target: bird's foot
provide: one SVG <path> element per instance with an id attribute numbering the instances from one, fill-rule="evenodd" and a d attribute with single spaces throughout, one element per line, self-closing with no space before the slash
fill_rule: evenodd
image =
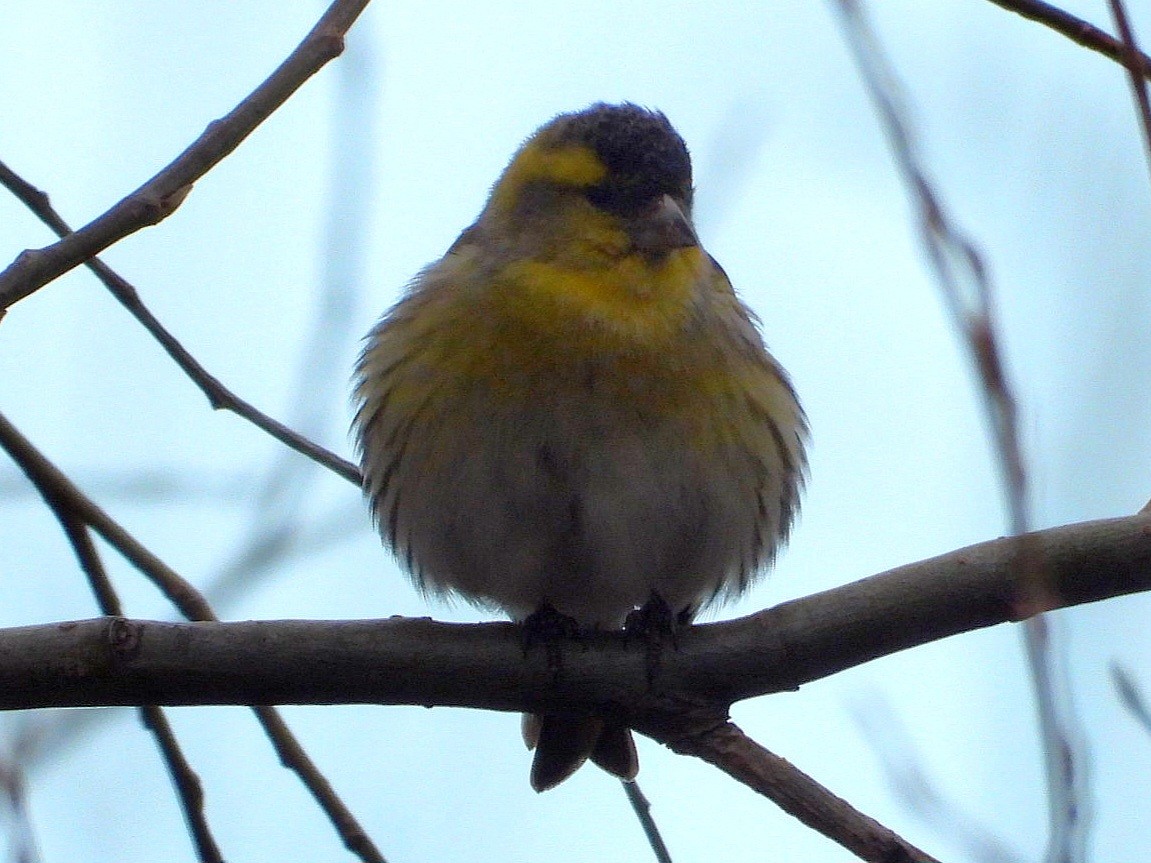
<path id="1" fill-rule="evenodd" d="M 525 658 L 534 646 L 540 645 L 544 648 L 549 670 L 558 678 L 562 667 L 562 645 L 578 639 L 581 631 L 578 622 L 574 619 L 561 613 L 548 603 L 542 603 L 534 612 L 523 620 L 522 642 Z"/>
<path id="2" fill-rule="evenodd" d="M 624 623 L 625 639 L 637 638 L 643 640 L 646 650 L 646 667 L 648 683 L 652 683 L 660 670 L 663 650 L 669 645 L 674 649 L 678 649 L 678 630 L 690 623 L 691 613 L 690 607 L 676 613 L 657 592 L 653 591 L 648 601 L 642 606 L 629 613 Z"/>

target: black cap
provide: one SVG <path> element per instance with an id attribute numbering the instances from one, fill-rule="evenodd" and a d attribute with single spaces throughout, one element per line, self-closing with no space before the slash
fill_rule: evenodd
<path id="1" fill-rule="evenodd" d="M 664 194 L 670 195 L 686 207 L 690 207 L 692 181 L 690 156 L 686 144 L 663 114 L 628 103 L 617 105 L 598 103 L 581 112 L 560 116 L 556 121 L 557 142 L 576 142 L 588 145 L 609 171 L 605 179 L 587 191 L 589 199 L 603 209 L 622 215 L 632 215 Z"/>

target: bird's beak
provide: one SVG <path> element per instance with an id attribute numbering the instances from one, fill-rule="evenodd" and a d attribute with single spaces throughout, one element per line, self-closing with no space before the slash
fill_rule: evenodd
<path id="1" fill-rule="evenodd" d="M 654 205 L 630 220 L 627 230 L 636 251 L 650 258 L 659 258 L 676 249 L 697 246 L 699 241 L 690 219 L 676 201 L 669 195 L 664 194 Z"/>

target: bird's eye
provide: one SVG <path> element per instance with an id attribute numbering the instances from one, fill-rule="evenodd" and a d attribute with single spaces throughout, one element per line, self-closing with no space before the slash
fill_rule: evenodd
<path id="1" fill-rule="evenodd" d="M 660 197 L 662 193 L 653 183 L 630 183 L 610 180 L 585 189 L 585 196 L 595 206 L 609 213 L 620 216 L 635 216 Z"/>

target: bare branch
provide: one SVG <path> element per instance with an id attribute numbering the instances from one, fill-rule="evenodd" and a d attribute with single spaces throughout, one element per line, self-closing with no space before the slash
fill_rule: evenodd
<path id="1" fill-rule="evenodd" d="M 874 103 L 916 215 L 918 233 L 953 322 L 967 346 L 977 373 L 992 434 L 1013 535 L 1024 535 L 1030 528 L 1029 484 L 1019 435 L 1017 403 L 1006 372 L 999 343 L 992 281 L 981 252 L 951 218 L 918 150 L 913 127 L 902 104 L 899 82 L 857 0 L 838 0 L 846 33 L 863 80 Z M 1085 859 L 1087 836 L 1091 825 L 1089 752 L 1074 705 L 1060 633 L 1055 622 L 1040 615 L 1027 620 L 1023 634 L 1037 708 L 1047 779 L 1049 828 L 1048 861 L 1077 861 Z M 1016 567 L 1027 594 L 1020 599 L 1036 611 L 1051 604 L 1049 574 L 1028 541 L 1018 543 Z"/>
<path id="2" fill-rule="evenodd" d="M 64 514 L 61 518 L 69 537 L 73 536 L 73 526 L 81 524 L 96 531 L 164 592 L 183 614 L 193 620 L 216 621 L 212 608 L 197 590 L 133 537 L 74 486 L 66 476 L 34 447 L 4 416 L 0 413 L 0 444 L 37 487 L 55 512 Z M 258 705 L 253 709 L 285 766 L 295 772 L 332 822 L 345 845 L 367 863 L 386 863 L 383 857 L 273 708 Z M 75 546 L 85 567 L 91 563 L 90 539 Z M 131 635 L 121 630 L 112 636 L 120 650 L 131 645 Z M 182 770 L 182 755 L 176 761 L 168 750 L 164 750 L 170 770 Z M 155 728 L 163 745 L 167 722 L 160 716 Z M 182 790 L 193 795 L 198 793 L 198 783 Z M 140 705 L 156 705 L 156 700 L 145 698 Z M 112 595 L 110 608 L 118 609 L 118 602 Z M 146 722 L 156 721 L 155 713 L 146 715 Z M 101 601 L 109 601 L 108 595 L 98 590 Z M 187 774 L 176 780 L 187 780 Z"/>
<path id="3" fill-rule="evenodd" d="M 651 814 L 651 805 L 635 780 L 629 781 L 621 781 L 621 784 L 658 863 L 672 863 L 670 854 L 659 830 L 656 822 Z"/>
<path id="4" fill-rule="evenodd" d="M 994 4 L 1053 29 L 1078 44 L 1118 62 L 1124 63 L 1124 44 L 1104 31 L 1062 9 L 1041 0 L 989 0 Z M 1137 67 L 1144 77 L 1151 77 L 1151 57 L 1141 53 L 1137 57 Z"/>
<path id="5" fill-rule="evenodd" d="M 216 620 L 212 609 L 194 587 L 133 537 L 77 488 L 68 477 L 37 450 L 4 416 L 0 413 L 0 448 L 4 449 L 50 503 L 54 511 L 65 510 L 69 521 L 76 521 L 93 529 L 154 583 L 185 617 L 191 620 Z"/>
<path id="6" fill-rule="evenodd" d="M 368 621 L 255 621 L 189 624 L 108 619 L 0 630 L 0 709 L 155 704 L 402 704 L 538 712 L 560 709 L 609 712 L 659 740 L 662 720 L 682 716 L 687 706 L 704 706 L 710 715 L 739 700 L 798 687 L 870 660 L 963 632 L 1021 619 L 1018 580 L 1013 567 L 1017 538 L 982 543 L 723 623 L 694 625 L 680 635 L 677 650 L 665 652 L 655 687 L 647 685 L 646 652 L 617 633 L 590 633 L 581 649 L 566 652 L 559 681 L 543 655 L 523 655 L 519 628 L 510 623 L 446 624 L 423 618 Z M 1140 515 L 1046 529 L 1030 536 L 1052 574 L 1063 607 L 1151 590 L 1151 516 Z"/>
<path id="7" fill-rule="evenodd" d="M 142 723 L 155 739 L 176 791 L 199 860 L 205 863 L 223 863 L 223 858 L 206 819 L 202 784 L 184 755 L 162 708 L 154 706 L 139 706 L 139 713 Z M 105 615 L 123 615 L 122 606 L 104 566 L 87 527 L 72 510 L 66 496 L 60 496 L 51 482 L 45 482 L 44 474 L 33 469 L 26 474 L 40 492 L 49 508 L 58 519 L 91 586 L 99 607 Z"/>
<path id="8" fill-rule="evenodd" d="M 790 688 L 883 655 L 955 633 L 1020 618 L 1025 594 L 1014 566 L 1019 538 L 985 543 L 726 623 L 694 626 L 680 636 L 678 649 L 663 655 L 658 680 L 649 683 L 647 652 L 618 633 L 589 634 L 579 650 L 566 652 L 560 680 L 546 654 L 523 656 L 521 635 L 514 624 L 451 625 L 425 619 L 317 622 L 301 621 L 171 624 L 111 618 L 0 631 L 0 708 L 148 704 L 377 703 L 463 706 L 533 712 L 559 709 L 607 713 L 678 751 L 696 753 L 770 795 L 782 807 L 869 860 L 931 860 L 909 845 L 748 740 L 731 747 L 726 714 L 732 701 Z M 1053 529 L 1026 538 L 1043 556 L 1064 605 L 1151 589 L 1151 517 L 1142 515 Z M 301 772 L 311 769 L 298 750 L 277 746 L 286 764 Z M 350 849 L 367 840 L 353 823 L 340 832 Z M 319 798 L 326 783 L 308 785 Z"/>
<path id="9" fill-rule="evenodd" d="M 670 744 L 675 751 L 700 757 L 774 802 L 783 810 L 810 827 L 838 842 L 861 859 L 870 863 L 939 863 L 936 859 L 910 844 L 890 830 L 857 810 L 844 800 L 834 795 L 802 771 L 749 738 L 729 720 L 702 733 L 680 737 Z"/>
<path id="10" fill-rule="evenodd" d="M 26 782 L 20 752 L 14 750 L 0 759 L 0 822 L 10 837 L 9 859 L 17 863 L 38 863 L 42 859 L 34 833 L 27 805 Z"/>
<path id="11" fill-rule="evenodd" d="M 122 238 L 148 225 L 156 224 L 172 213 L 192 189 L 192 184 L 220 162 L 281 105 L 310 77 L 342 52 L 344 36 L 369 0 L 335 0 L 302 42 L 274 73 L 226 116 L 209 124 L 202 135 L 157 175 L 89 224 L 46 248 L 24 251 L 0 276 L 0 311 L 94 256 Z"/>
<path id="12" fill-rule="evenodd" d="M 168 354 L 205 395 L 213 409 L 227 409 L 247 420 L 284 444 L 328 468 L 338 475 L 360 485 L 360 473 L 354 465 L 290 429 L 234 394 L 204 368 L 199 362 L 163 325 L 144 304 L 135 287 L 98 258 L 92 258 L 84 262 L 112 294 L 161 345 Z M 25 180 L 0 161 L 0 183 L 7 188 L 59 236 L 64 237 L 71 235 L 70 227 L 51 205 L 49 196 Z"/>
<path id="13" fill-rule="evenodd" d="M 185 819 L 197 851 L 197 859 L 205 863 L 224 863 L 224 859 L 211 833 L 204 809 L 204 795 L 202 783 L 185 756 L 163 709 L 159 707 L 146 705 L 139 708 L 142 722 L 157 740 L 165 764 L 177 793 Z"/>
<path id="14" fill-rule="evenodd" d="M 1110 0 L 1112 14 L 1122 41 L 1123 51 L 1121 59 L 1128 71 L 1131 87 L 1136 104 L 1149 170 L 1151 170 L 1151 99 L 1148 95 L 1146 76 L 1141 73 L 1140 60 L 1143 56 L 1140 51 L 1124 5 L 1122 0 Z"/>
<path id="15" fill-rule="evenodd" d="M 1134 675 L 1117 661 L 1113 661 L 1110 667 L 1110 672 L 1113 684 L 1122 704 L 1147 732 L 1151 735 L 1151 705 L 1142 692 L 1135 679 Z"/>
<path id="16" fill-rule="evenodd" d="M 387 863 L 371 839 L 285 723 L 278 710 L 267 706 L 257 706 L 252 709 L 273 745 L 284 767 L 297 774 L 322 810 L 333 823 L 339 836 L 349 850 L 366 863 Z"/>
<path id="17" fill-rule="evenodd" d="M 368 208 L 374 163 L 375 117 L 377 113 L 371 102 L 377 75 L 372 42 L 359 32 L 348 41 L 347 51 L 335 70 L 337 90 L 334 100 L 333 143 L 329 156 L 331 177 L 325 205 L 326 221 L 322 270 L 317 296 L 317 312 L 302 343 L 295 378 L 289 389 L 295 396 L 286 413 L 290 425 L 309 438 L 321 441 L 345 398 L 346 374 L 341 346 L 352 331 L 366 263 Z M 268 550 L 290 550 L 304 526 L 302 512 L 318 477 L 312 465 L 282 450 L 255 490 L 247 531 L 221 568 L 242 575 L 238 584 L 251 592 L 259 583 L 256 571 L 273 572 L 269 564 L 253 570 L 248 564 L 269 558 Z M 362 478 L 355 466 L 340 459 L 340 475 L 359 486 Z M 365 511 L 360 500 L 360 518 Z"/>

